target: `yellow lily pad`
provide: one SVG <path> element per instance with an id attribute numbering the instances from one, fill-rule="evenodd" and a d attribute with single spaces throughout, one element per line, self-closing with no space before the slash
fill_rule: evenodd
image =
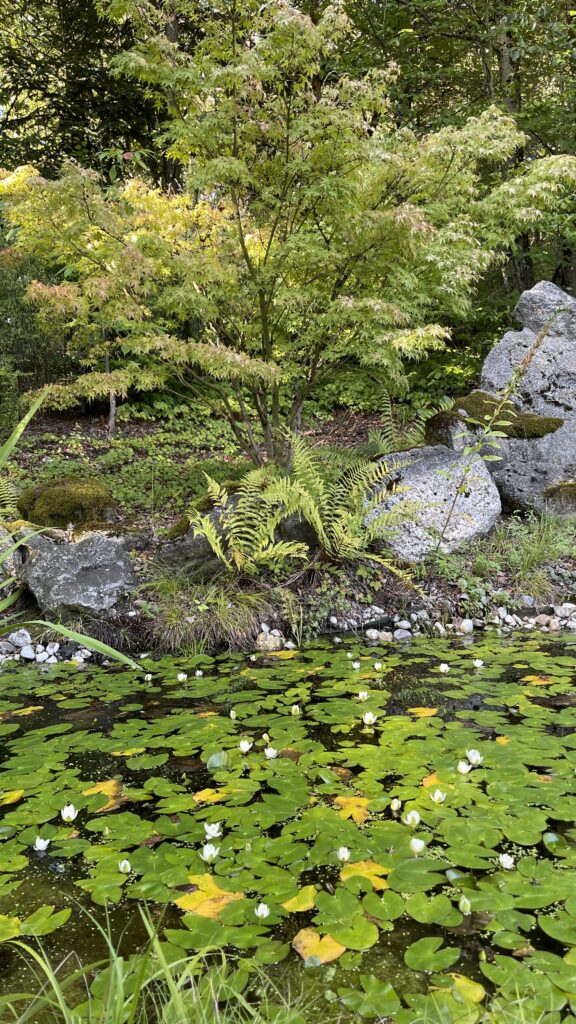
<path id="1" fill-rule="evenodd" d="M 99 783 L 83 791 L 83 795 L 91 795 L 102 794 L 108 796 L 108 800 L 106 804 L 99 808 L 96 813 L 103 813 L 117 808 L 121 804 L 122 785 L 120 781 L 116 779 L 110 779 Z"/>
<path id="2" fill-rule="evenodd" d="M 391 869 L 383 866 L 371 860 L 367 860 L 345 864 L 342 869 L 340 876 L 341 880 L 345 881 L 350 878 L 358 876 L 362 877 L 370 881 L 375 890 L 383 890 L 388 888 L 388 882 L 382 876 L 388 874 Z"/>
<path id="3" fill-rule="evenodd" d="M 22 799 L 26 790 L 22 789 L 5 791 L 0 797 L 0 806 L 7 806 L 15 803 Z"/>
<path id="4" fill-rule="evenodd" d="M 322 964 L 336 960 L 346 951 L 346 947 L 341 944 L 328 934 L 321 937 L 319 933 L 311 928 L 304 928 L 297 933 L 292 942 L 293 948 L 305 961 L 312 957 L 316 959 Z"/>
<path id="5" fill-rule="evenodd" d="M 206 803 L 213 804 L 225 799 L 227 794 L 224 789 L 219 790 L 211 788 L 207 788 L 193 794 L 193 800 L 197 803 Z"/>
<path id="6" fill-rule="evenodd" d="M 195 887 L 194 891 L 185 894 L 175 901 L 176 905 L 185 911 L 215 920 L 227 904 L 244 898 L 244 893 L 227 891 L 219 887 L 215 880 L 213 875 L 207 873 L 202 875 L 190 875 L 188 879 L 190 885 Z"/>
<path id="7" fill-rule="evenodd" d="M 315 885 L 309 885 L 304 887 L 298 892 L 296 896 L 282 903 L 281 906 L 289 912 L 302 912 L 307 911 L 313 908 L 315 904 L 315 899 L 317 891 Z"/>
<path id="8" fill-rule="evenodd" d="M 118 757 L 128 757 L 136 755 L 141 753 L 145 751 L 146 747 L 134 747 L 123 750 L 118 750 L 111 752 L 111 756 Z"/>
<path id="9" fill-rule="evenodd" d="M 463 998 L 465 1002 L 479 1003 L 486 997 L 486 991 L 483 985 L 466 976 L 456 973 L 450 972 L 450 976 L 454 981 L 454 986 L 459 995 Z"/>
<path id="10" fill-rule="evenodd" d="M 415 717 L 420 718 L 431 717 L 437 715 L 438 711 L 438 708 L 422 707 L 413 707 L 407 709 L 409 713 L 413 714 Z"/>
<path id="11" fill-rule="evenodd" d="M 349 797 L 340 796 L 335 798 L 334 802 L 335 806 L 340 807 L 339 816 L 345 819 L 351 819 L 358 824 L 363 823 L 368 817 L 368 809 L 369 800 L 365 798 L 353 796 Z"/>

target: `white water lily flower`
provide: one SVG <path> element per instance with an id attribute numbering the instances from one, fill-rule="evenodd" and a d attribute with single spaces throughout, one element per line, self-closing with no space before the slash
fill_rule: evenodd
<path id="1" fill-rule="evenodd" d="M 450 666 L 446 663 L 441 663 L 439 666 L 439 671 L 444 674 L 449 672 L 450 670 Z"/>
<path id="2" fill-rule="evenodd" d="M 195 676 L 198 677 L 202 677 L 203 675 L 203 671 L 199 669 L 195 671 Z"/>
<path id="3" fill-rule="evenodd" d="M 484 663 L 485 662 L 481 659 L 474 659 L 473 664 L 476 669 L 479 669 L 483 667 Z"/>
<path id="4" fill-rule="evenodd" d="M 350 858 L 350 852 L 349 848 L 345 846 L 341 846 L 337 851 L 337 857 L 339 861 L 343 863 L 348 861 Z"/>
<path id="5" fill-rule="evenodd" d="M 436 804 L 440 804 L 444 802 L 446 798 L 446 793 L 438 788 L 429 794 L 432 801 Z"/>
<path id="6" fill-rule="evenodd" d="M 379 672 L 382 668 L 382 663 L 380 662 L 375 662 L 373 666 L 375 671 Z"/>
<path id="7" fill-rule="evenodd" d="M 130 874 L 131 870 L 131 865 L 128 859 L 122 859 L 118 864 L 118 868 L 119 872 L 126 875 Z"/>
<path id="8" fill-rule="evenodd" d="M 269 746 L 264 749 L 265 755 L 267 759 L 271 760 L 277 757 L 278 753 L 277 749 Z"/>
<path id="9" fill-rule="evenodd" d="M 416 837 L 412 837 L 409 843 L 410 849 L 416 857 L 424 849 L 426 844 L 424 840 Z"/>
<path id="10" fill-rule="evenodd" d="M 362 716 L 362 720 L 365 725 L 370 726 L 374 725 L 377 719 L 377 717 L 373 712 L 369 711 Z"/>
<path id="11" fill-rule="evenodd" d="M 348 652 L 347 651 L 346 656 L 348 659 L 352 659 L 353 658 L 353 654 L 352 652 Z"/>
<path id="12" fill-rule="evenodd" d="M 358 692 L 357 696 L 357 700 L 361 702 L 365 702 L 369 699 L 369 695 L 368 691 L 362 690 Z"/>
<path id="13" fill-rule="evenodd" d="M 247 754 L 253 746 L 253 742 L 246 740 L 241 740 L 239 744 L 239 749 L 242 754 Z"/>
<path id="14" fill-rule="evenodd" d="M 471 904 L 469 899 L 464 895 L 462 895 L 458 903 L 458 907 L 461 913 L 465 916 L 469 915 L 471 911 Z"/>
<path id="15" fill-rule="evenodd" d="M 293 717 L 298 717 L 301 713 L 301 709 L 299 705 L 295 704 L 291 706 L 291 713 Z"/>
<path id="16" fill-rule="evenodd" d="M 270 910 L 267 904 L 263 903 L 259 903 L 256 907 L 254 911 L 256 917 L 260 919 L 264 919 L 268 917 L 270 913 Z"/>
<path id="17" fill-rule="evenodd" d="M 204 823 L 204 828 L 206 835 L 207 839 L 214 839 L 222 836 L 221 823 Z"/>
<path id="18" fill-rule="evenodd" d="M 43 852 L 47 849 L 50 844 L 50 839 L 43 839 L 40 837 L 36 837 L 33 848 L 37 852 Z"/>
<path id="19" fill-rule="evenodd" d="M 399 812 L 402 807 L 402 802 L 397 798 L 393 798 L 390 804 L 390 809 L 395 813 Z"/>
<path id="20" fill-rule="evenodd" d="M 515 865 L 515 860 L 511 855 L 503 853 L 499 855 L 499 858 L 498 858 L 500 866 L 505 870 L 512 870 Z"/>
<path id="21" fill-rule="evenodd" d="M 334 637 L 333 638 L 333 642 L 337 644 L 341 643 L 342 641 L 340 637 L 336 636 Z"/>
<path id="22" fill-rule="evenodd" d="M 61 811 L 61 817 L 65 823 L 72 823 L 76 818 L 78 814 L 78 810 L 74 806 L 73 804 L 69 804 L 64 807 Z"/>
<path id="23" fill-rule="evenodd" d="M 233 709 L 231 709 L 229 715 L 230 719 L 232 720 L 236 720 L 237 716 L 237 712 Z"/>
<path id="24" fill-rule="evenodd" d="M 177 675 L 177 681 L 181 682 L 185 682 L 188 678 L 188 677 L 187 673 L 183 672 L 179 672 Z"/>
<path id="25" fill-rule="evenodd" d="M 421 818 L 419 812 L 413 808 L 405 813 L 402 819 L 404 823 L 410 827 L 417 827 L 420 822 Z"/>
<path id="26" fill-rule="evenodd" d="M 147 682 L 153 681 L 152 680 L 152 674 L 148 673 L 144 676 L 144 681 Z"/>
<path id="27" fill-rule="evenodd" d="M 251 654 L 250 657 L 250 661 L 254 662 L 257 661 L 257 655 L 255 654 Z"/>
<path id="28" fill-rule="evenodd" d="M 352 668 L 356 670 L 359 670 L 361 666 L 361 665 L 360 661 L 353 661 L 352 664 Z"/>
<path id="29" fill-rule="evenodd" d="M 199 854 L 202 860 L 207 863 L 211 863 L 218 855 L 220 847 L 216 847 L 210 843 L 206 843 L 203 847 Z"/>
<path id="30" fill-rule="evenodd" d="M 483 757 L 477 749 L 473 748 L 466 751 L 466 756 L 471 765 L 475 766 L 479 766 L 483 761 Z"/>
<path id="31" fill-rule="evenodd" d="M 457 765 L 457 770 L 459 774 L 464 775 L 468 774 L 472 769 L 472 764 L 464 760 L 460 760 Z"/>

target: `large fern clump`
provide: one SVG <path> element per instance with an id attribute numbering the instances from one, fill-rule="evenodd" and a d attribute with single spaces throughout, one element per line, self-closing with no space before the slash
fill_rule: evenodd
<path id="1" fill-rule="evenodd" d="M 296 559 L 336 563 L 372 560 L 406 578 L 390 559 L 369 550 L 371 544 L 397 529 L 407 512 L 403 505 L 388 509 L 383 502 L 383 490 L 388 488 L 395 494 L 399 489 L 391 482 L 394 471 L 402 467 L 397 463 L 373 462 L 361 456 L 354 459 L 333 479 L 327 478 L 319 453 L 296 435 L 291 435 L 291 462 L 287 471 L 264 469 L 256 470 L 244 477 L 237 493 L 233 496 L 208 476 L 208 494 L 214 506 L 213 514 L 202 515 L 193 509 L 188 514 L 194 534 L 204 536 L 217 556 L 228 570 L 253 573 L 260 567 L 278 569 Z M 311 527 L 316 538 L 316 551 L 312 554 L 307 543 L 281 539 L 281 524 L 290 518 L 303 521 Z"/>

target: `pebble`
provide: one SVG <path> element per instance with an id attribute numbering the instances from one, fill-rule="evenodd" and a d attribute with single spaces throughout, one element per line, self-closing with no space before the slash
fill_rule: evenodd
<path id="1" fill-rule="evenodd" d="M 394 629 L 393 638 L 396 640 L 405 640 L 412 639 L 412 634 L 409 629 L 399 628 Z"/>
<path id="2" fill-rule="evenodd" d="M 56 655 L 60 648 L 60 644 L 57 642 L 51 642 L 46 645 L 46 651 L 49 656 Z"/>
<path id="3" fill-rule="evenodd" d="M 444 636 L 446 633 L 446 629 L 444 625 L 439 621 L 435 621 L 433 628 L 440 636 Z"/>
<path id="4" fill-rule="evenodd" d="M 20 629 L 9 634 L 8 641 L 16 648 L 22 648 L 32 644 L 32 638 L 29 632 L 24 629 Z"/>
<path id="5" fill-rule="evenodd" d="M 8 656 L 14 654 L 16 648 L 13 644 L 8 641 L 0 641 L 0 655 L 4 656 Z"/>
<path id="6" fill-rule="evenodd" d="M 36 652 L 34 648 L 30 643 L 26 645 L 21 647 L 20 651 L 20 655 L 23 659 L 34 661 L 36 657 Z"/>
<path id="7" fill-rule="evenodd" d="M 474 624 L 472 620 L 468 618 L 462 620 L 460 627 L 460 631 L 465 634 L 471 634 L 474 630 Z"/>
<path id="8" fill-rule="evenodd" d="M 43 651 L 37 654 L 35 659 L 37 663 L 43 663 L 48 661 L 50 657 L 46 651 Z"/>
<path id="9" fill-rule="evenodd" d="M 260 626 L 261 633 L 269 633 L 270 631 L 270 626 L 266 623 L 261 623 Z"/>
<path id="10" fill-rule="evenodd" d="M 398 629 L 406 631 L 410 631 L 412 625 L 410 621 L 405 619 L 398 620 L 397 627 Z"/>
<path id="11" fill-rule="evenodd" d="M 374 628 L 370 628 L 365 631 L 366 640 L 367 639 L 370 641 L 378 641 L 380 637 L 380 631 Z"/>
<path id="12" fill-rule="evenodd" d="M 333 626 L 337 626 L 338 624 L 338 620 L 336 616 L 332 615 L 329 619 L 329 624 Z"/>

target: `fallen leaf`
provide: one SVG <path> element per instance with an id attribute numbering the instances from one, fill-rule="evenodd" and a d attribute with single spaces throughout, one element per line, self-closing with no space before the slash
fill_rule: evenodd
<path id="1" fill-rule="evenodd" d="M 146 747 L 134 747 L 123 750 L 119 750 L 111 752 L 111 756 L 118 757 L 122 756 L 127 757 L 139 754 L 145 751 Z"/>
<path id="2" fill-rule="evenodd" d="M 426 788 L 436 785 L 438 785 L 440 781 L 436 772 L 434 772 L 422 779 L 422 786 Z"/>
<path id="3" fill-rule="evenodd" d="M 83 795 L 91 795 L 102 794 L 108 796 L 108 800 L 106 804 L 99 808 L 95 813 L 103 813 L 117 808 L 121 802 L 122 785 L 120 781 L 116 779 L 111 779 L 96 784 L 96 785 L 83 791 Z"/>
<path id="4" fill-rule="evenodd" d="M 281 906 L 289 912 L 303 912 L 311 909 L 315 906 L 316 888 L 313 884 L 304 887 L 298 892 L 296 896 L 282 903 Z"/>
<path id="5" fill-rule="evenodd" d="M 543 686 L 550 685 L 555 681 L 545 676 L 533 675 L 529 675 L 522 677 L 522 681 L 527 682 L 534 686 Z"/>
<path id="6" fill-rule="evenodd" d="M 449 972 L 450 976 L 454 981 L 454 986 L 459 995 L 463 998 L 465 1002 L 479 1003 L 486 997 L 486 992 L 483 985 L 461 974 Z"/>
<path id="7" fill-rule="evenodd" d="M 193 794 L 193 800 L 197 803 L 215 803 L 225 799 L 227 794 L 224 790 L 218 790 L 211 788 L 206 788 Z"/>
<path id="8" fill-rule="evenodd" d="M 230 903 L 244 898 L 244 892 L 230 892 L 219 887 L 215 880 L 213 875 L 207 873 L 202 875 L 189 875 L 189 883 L 194 887 L 194 891 L 187 893 L 174 902 L 185 911 L 193 913 L 203 917 L 217 919 L 224 907 Z"/>
<path id="9" fill-rule="evenodd" d="M 494 741 L 498 744 L 503 746 L 508 744 L 510 741 L 509 737 L 503 735 L 501 736 L 497 736 Z"/>
<path id="10" fill-rule="evenodd" d="M 36 712 L 43 710 L 43 706 L 39 705 L 37 706 L 31 706 L 11 712 L 10 714 L 15 717 L 24 717 Z"/>
<path id="11" fill-rule="evenodd" d="M 367 808 L 370 801 L 366 798 L 352 796 L 348 797 L 341 796 L 335 798 L 334 803 L 339 809 L 339 816 L 345 819 L 351 819 L 358 824 L 363 823 L 368 817 L 368 812 Z"/>
<path id="12" fill-rule="evenodd" d="M 313 928 L 304 928 L 297 933 L 292 942 L 293 947 L 303 960 L 307 961 L 312 958 L 322 964 L 337 960 L 347 949 L 328 934 L 322 937 Z"/>
<path id="13" fill-rule="evenodd" d="M 420 707 L 414 707 L 406 709 L 417 718 L 431 717 L 437 715 L 438 711 L 438 708 Z"/>
<path id="14" fill-rule="evenodd" d="M 358 876 L 365 878 L 370 881 L 375 890 L 383 890 L 389 887 L 386 879 L 380 876 L 388 874 L 391 869 L 383 866 L 371 860 L 367 860 L 345 864 L 341 871 L 340 878 L 344 881 L 350 878 Z"/>

